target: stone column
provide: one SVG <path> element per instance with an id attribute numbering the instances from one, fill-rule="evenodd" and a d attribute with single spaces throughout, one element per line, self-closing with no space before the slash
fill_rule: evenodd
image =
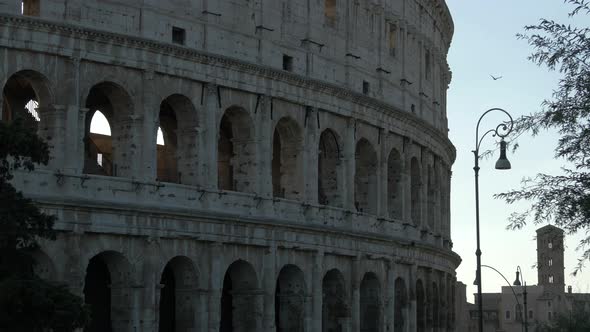
<path id="1" fill-rule="evenodd" d="M 402 165 L 401 178 L 403 213 L 403 221 L 406 223 L 415 223 L 412 217 L 412 198 L 411 163 L 411 152 L 410 143 L 405 144 L 405 150 L 407 151 L 402 153 L 401 158 Z"/>
<path id="2" fill-rule="evenodd" d="M 180 122 L 178 125 L 178 148 L 176 154 L 180 183 L 187 185 L 197 186 L 201 184 L 199 175 L 200 169 L 199 138 L 201 129 L 195 122 L 181 127 Z"/>
<path id="3" fill-rule="evenodd" d="M 434 331 L 434 314 L 433 316 L 434 301 L 433 286 L 433 280 L 432 276 L 433 272 L 431 268 L 426 268 L 424 271 L 424 284 L 426 299 L 425 311 L 426 315 L 426 331 Z"/>
<path id="4" fill-rule="evenodd" d="M 218 332 L 221 315 L 220 309 L 222 286 L 224 275 L 224 273 L 221 269 L 222 258 L 221 254 L 223 249 L 223 244 L 217 242 L 210 245 L 209 250 L 210 262 L 209 285 L 208 317 L 208 332 Z"/>
<path id="5" fill-rule="evenodd" d="M 303 167 L 305 186 L 303 201 L 309 202 L 314 204 L 318 203 L 318 186 L 319 176 L 318 172 L 319 152 L 319 130 L 317 122 L 317 108 L 308 107 L 306 110 L 306 121 L 304 131 L 304 137 L 303 144 L 304 148 Z"/>
<path id="6" fill-rule="evenodd" d="M 409 312 L 407 328 L 407 332 L 413 331 L 417 331 L 417 319 L 418 321 L 417 312 L 416 284 L 418 273 L 417 269 L 417 265 L 413 264 L 408 268 L 410 268 L 409 279 L 408 286 L 409 284 L 409 296 L 410 294 L 409 303 Z"/>
<path id="7" fill-rule="evenodd" d="M 74 147 L 77 152 L 75 162 L 71 164 L 76 170 L 78 174 L 83 174 L 86 157 L 86 119 L 89 108 L 78 108 L 77 111 L 77 129 L 75 133 L 75 139 L 76 143 L 71 147 Z"/>
<path id="8" fill-rule="evenodd" d="M 267 96 L 261 96 L 260 101 L 259 110 L 253 117 L 254 122 L 253 127 L 255 134 L 254 138 L 257 142 L 257 171 L 256 175 L 258 182 L 254 187 L 255 192 L 264 197 L 271 198 L 273 194 L 272 189 L 272 144 L 273 132 L 271 114 L 272 102 L 272 98 Z"/>
<path id="9" fill-rule="evenodd" d="M 440 295 L 440 309 L 439 332 L 443 332 L 447 331 L 447 314 L 449 311 L 449 306 L 454 305 L 449 302 L 449 300 L 447 297 L 449 293 L 448 289 L 449 285 L 447 278 L 447 273 L 443 273 L 439 277 L 440 283 L 440 287 L 439 291 Z"/>
<path id="10" fill-rule="evenodd" d="M 140 322 L 138 331 L 149 331 L 157 332 L 159 320 L 159 308 L 160 290 L 161 288 L 159 283 L 161 278 L 159 274 L 158 260 L 160 247 L 158 238 L 148 237 L 146 243 L 144 250 L 144 255 L 143 264 L 140 282 L 145 286 L 137 289 L 140 303 L 134 304 L 140 308 Z"/>
<path id="11" fill-rule="evenodd" d="M 356 165 L 355 155 L 356 145 L 356 124 L 355 119 L 350 118 L 348 122 L 343 142 L 343 166 L 342 188 L 339 188 L 343 193 L 343 207 L 348 210 L 356 211 L 355 205 L 354 190 L 355 165 Z"/>
<path id="12" fill-rule="evenodd" d="M 385 131 L 383 128 L 379 128 L 379 147 L 378 152 L 380 157 L 379 158 L 380 161 L 378 165 L 377 174 L 377 185 L 378 195 L 377 195 L 379 203 L 378 206 L 378 215 L 383 218 L 389 217 L 388 208 L 388 168 L 389 146 L 387 136 Z"/>
<path id="13" fill-rule="evenodd" d="M 118 177 L 137 178 L 143 178 L 144 173 L 141 168 L 141 149 L 144 145 L 140 136 L 142 131 L 143 117 L 138 115 L 129 115 L 116 120 L 117 122 L 113 124 L 112 132 L 113 146 L 113 174 Z"/>
<path id="14" fill-rule="evenodd" d="M 312 303 L 313 311 L 312 326 L 311 331 L 322 331 L 322 319 L 323 289 L 322 285 L 323 281 L 323 272 L 324 251 L 318 251 L 315 255 L 314 259 L 312 281 Z"/>
<path id="15" fill-rule="evenodd" d="M 51 105 L 47 106 L 41 106 L 36 109 L 39 115 L 41 120 L 38 124 L 38 136 L 48 144 L 50 156 L 48 166 L 40 166 L 40 168 L 57 169 L 62 169 L 65 165 L 65 158 L 67 149 L 66 142 L 67 131 L 66 124 L 66 106 L 58 105 Z"/>
<path id="16" fill-rule="evenodd" d="M 270 332 L 275 331 L 275 301 L 276 281 L 275 277 L 276 275 L 276 261 L 277 249 L 275 245 L 273 245 L 266 250 L 264 257 L 263 291 L 264 301 L 263 331 Z"/>
<path id="17" fill-rule="evenodd" d="M 145 181 L 155 181 L 157 177 L 157 133 L 159 126 L 159 119 L 160 105 L 161 101 L 156 99 L 157 93 L 156 81 L 154 78 L 154 71 L 148 70 L 143 72 L 142 79 L 142 83 L 141 109 L 143 109 L 141 122 L 141 127 L 136 129 L 141 137 L 141 159 L 140 170 L 136 177 Z"/>
<path id="18" fill-rule="evenodd" d="M 394 331 L 395 307 L 395 282 L 396 276 L 395 265 L 394 261 L 391 259 L 386 262 L 387 270 L 386 278 L 386 282 L 384 286 L 384 310 L 383 319 L 384 323 L 382 327 L 382 331 Z"/>
<path id="19" fill-rule="evenodd" d="M 360 257 L 356 256 L 352 261 L 351 289 L 351 311 L 352 331 L 359 331 L 360 329 L 360 277 Z"/>
<path id="20" fill-rule="evenodd" d="M 200 182 L 204 187 L 211 189 L 217 189 L 218 183 L 217 154 L 219 123 L 218 119 L 222 116 L 219 111 L 219 107 L 217 97 L 217 85 L 209 83 L 205 85 L 204 90 L 202 116 L 203 130 L 201 131 L 200 148 L 200 165 L 202 170 Z"/>

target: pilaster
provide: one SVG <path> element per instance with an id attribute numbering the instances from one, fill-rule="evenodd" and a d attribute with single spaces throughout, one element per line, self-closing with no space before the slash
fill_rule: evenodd
<path id="1" fill-rule="evenodd" d="M 203 129 L 201 132 L 200 156 L 202 173 L 200 183 L 205 187 L 211 189 L 217 189 L 218 183 L 217 154 L 218 143 L 219 121 L 221 116 L 217 93 L 218 86 L 211 83 L 204 85 L 203 94 L 203 110 L 202 115 Z"/>
<path id="2" fill-rule="evenodd" d="M 275 244 L 266 250 L 264 257 L 263 291 L 264 295 L 263 331 L 272 332 L 276 330 L 275 323 L 275 302 L 276 280 L 277 275 L 276 270 L 276 261 L 277 249 Z"/>
<path id="3" fill-rule="evenodd" d="M 314 204 L 318 203 L 318 185 L 319 178 L 318 169 L 319 157 L 318 153 L 319 145 L 319 128 L 316 120 L 318 109 L 316 108 L 308 107 L 306 110 L 306 121 L 304 131 L 305 134 L 303 142 L 304 146 L 304 155 L 303 170 L 305 185 L 305 192 L 303 200 Z"/>
<path id="4" fill-rule="evenodd" d="M 360 331 L 360 277 L 360 256 L 353 257 L 352 264 L 351 289 L 351 308 L 352 310 L 351 315 L 352 327 L 352 331 Z"/>
<path id="5" fill-rule="evenodd" d="M 210 244 L 210 258 L 209 290 L 208 313 L 208 332 L 219 332 L 220 314 L 220 308 L 223 277 L 224 278 L 221 268 L 221 254 L 223 250 L 223 245 L 218 242 Z"/>
<path id="6" fill-rule="evenodd" d="M 259 110 L 254 116 L 254 126 L 253 130 L 256 130 L 257 147 L 257 178 L 258 182 L 254 189 L 255 192 L 264 197 L 271 198 L 273 194 L 272 191 L 272 167 L 273 131 L 271 118 L 272 116 L 272 98 L 267 96 L 261 96 L 260 101 Z"/>
<path id="7" fill-rule="evenodd" d="M 356 211 L 354 200 L 354 182 L 356 159 L 355 161 L 356 138 L 356 120 L 352 118 L 347 121 L 346 131 L 344 136 L 343 153 L 344 175 L 342 179 L 343 204 L 344 209 L 352 211 Z"/>
<path id="8" fill-rule="evenodd" d="M 324 251 L 318 251 L 315 255 L 314 259 L 312 281 L 312 294 L 313 310 L 312 327 L 311 331 L 322 331 L 322 313 L 323 291 L 322 287 L 323 275 L 323 271 Z"/>

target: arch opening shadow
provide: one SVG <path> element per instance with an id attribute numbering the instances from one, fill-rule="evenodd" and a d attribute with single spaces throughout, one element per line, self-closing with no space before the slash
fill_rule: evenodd
<path id="1" fill-rule="evenodd" d="M 329 205 L 337 207 L 342 207 L 342 195 L 339 189 L 339 182 L 342 177 L 341 165 L 342 165 L 340 152 L 339 139 L 335 132 L 330 129 L 326 129 L 320 134 L 318 162 L 318 203 L 324 205 Z"/>

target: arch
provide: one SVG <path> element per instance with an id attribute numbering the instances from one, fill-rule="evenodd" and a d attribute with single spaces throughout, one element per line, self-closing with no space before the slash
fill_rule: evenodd
<path id="1" fill-rule="evenodd" d="M 130 265 L 126 258 L 120 253 L 112 251 L 105 251 L 95 256 L 90 259 L 87 267 L 85 279 L 84 290 L 83 290 L 85 302 L 90 308 L 91 312 L 91 319 L 90 323 L 84 330 L 85 332 L 124 331 L 128 330 L 130 319 Z"/>
<path id="2" fill-rule="evenodd" d="M 133 111 L 133 104 L 130 96 L 122 87 L 112 82 L 103 82 L 93 86 L 89 91 L 86 101 L 86 107 L 88 111 L 86 115 L 84 143 L 85 148 L 84 173 L 111 176 L 123 176 L 130 175 L 130 162 L 132 158 L 131 141 L 133 134 L 130 130 L 129 125 Z M 107 120 L 110 126 L 111 136 L 94 133 L 90 130 L 92 122 L 96 112 L 100 112 Z M 102 159 L 102 165 L 97 162 Z"/>
<path id="3" fill-rule="evenodd" d="M 41 73 L 31 70 L 23 70 L 12 74 L 4 84 L 2 94 L 2 108 L 1 119 L 6 122 L 10 122 L 18 118 L 25 120 L 26 124 L 36 131 L 38 127 L 38 123 L 42 117 L 38 112 L 49 106 L 53 103 L 53 94 L 49 80 Z"/>
<path id="4" fill-rule="evenodd" d="M 432 321 L 431 326 L 435 329 L 439 327 L 440 311 L 440 302 L 438 286 L 434 281 L 432 284 L 432 288 L 430 300 L 431 305 L 432 309 L 432 315 L 428 317 L 432 317 Z"/>
<path id="5" fill-rule="evenodd" d="M 27 16 L 40 16 L 40 0 L 22 0 L 21 3 L 21 14 Z"/>
<path id="6" fill-rule="evenodd" d="M 335 268 L 326 273 L 323 279 L 322 284 L 323 299 L 322 304 L 322 332 L 343 331 L 345 326 L 347 326 L 350 318 L 350 307 L 348 303 L 348 298 L 344 278 L 341 272 Z"/>
<path id="7" fill-rule="evenodd" d="M 394 288 L 395 286 L 394 301 L 394 331 L 403 331 L 405 330 L 407 318 L 408 298 L 405 281 L 399 276 L 395 281 Z"/>
<path id="8" fill-rule="evenodd" d="M 272 175 L 273 196 L 283 198 L 296 200 L 301 198 L 303 191 L 303 171 L 302 144 L 303 142 L 301 130 L 297 122 L 293 119 L 289 117 L 283 117 L 276 124 L 273 136 Z"/>
<path id="9" fill-rule="evenodd" d="M 306 286 L 304 273 L 300 268 L 294 265 L 285 265 L 280 271 L 277 281 L 275 295 L 275 325 L 278 332 L 304 332 L 305 303 L 305 294 Z"/>
<path id="10" fill-rule="evenodd" d="M 419 161 L 416 157 L 412 157 L 410 164 L 410 170 L 411 192 L 411 216 L 412 222 L 416 225 L 421 225 L 421 189 L 422 185 L 421 180 L 421 173 Z"/>
<path id="11" fill-rule="evenodd" d="M 113 176 L 112 134 L 111 123 L 101 111 L 97 110 L 91 113 L 93 113 L 90 119 L 89 130 L 87 135 L 88 139 L 87 139 L 84 168 L 84 173 L 91 174 L 96 174 L 109 176 Z"/>
<path id="12" fill-rule="evenodd" d="M 226 110 L 221 120 L 219 128 L 217 161 L 218 159 L 218 188 L 221 190 L 226 190 L 242 192 L 254 192 L 255 188 L 256 170 L 256 145 L 254 141 L 254 130 L 252 120 L 250 116 L 243 108 L 233 107 Z"/>
<path id="13" fill-rule="evenodd" d="M 417 320 L 417 331 L 422 332 L 426 331 L 426 299 L 425 292 L 422 281 L 419 278 L 416 282 L 416 290 Z"/>
<path id="14" fill-rule="evenodd" d="M 376 275 L 372 272 L 368 272 L 364 276 L 360 286 L 360 332 L 379 332 L 379 327 L 381 323 L 381 313 L 380 298 L 381 288 L 380 283 Z"/>
<path id="15" fill-rule="evenodd" d="M 196 108 L 188 97 L 180 94 L 172 94 L 163 100 L 160 105 L 160 110 L 158 115 L 159 133 L 161 132 L 163 140 L 163 144 L 158 144 L 157 139 L 155 143 L 157 151 L 157 180 L 162 182 L 179 183 L 189 182 L 190 175 L 194 173 L 194 169 L 198 167 L 197 154 L 197 149 L 193 147 L 197 144 L 198 137 L 198 133 L 196 129 L 199 124 Z"/>
<path id="16" fill-rule="evenodd" d="M 355 156 L 355 167 L 354 188 L 355 206 L 358 211 L 373 214 L 377 214 L 377 166 L 378 162 L 375 150 L 371 144 L 367 139 L 362 138 L 357 142 Z"/>
<path id="17" fill-rule="evenodd" d="M 387 198 L 388 214 L 391 219 L 403 219 L 403 208 L 402 185 L 402 168 L 401 155 L 396 149 L 392 149 L 388 157 L 387 178 Z"/>
<path id="18" fill-rule="evenodd" d="M 439 296 L 439 319 L 439 326 L 443 329 L 447 329 L 448 325 L 447 316 L 449 310 L 448 305 L 449 305 L 447 295 L 447 286 L 444 274 L 442 276 L 442 282 L 440 283 Z"/>
<path id="19" fill-rule="evenodd" d="M 162 273 L 160 284 L 162 288 L 160 290 L 159 313 L 159 332 L 187 332 L 192 331 L 198 326 L 195 321 L 195 291 L 198 287 L 198 276 L 193 263 L 190 259 L 184 256 L 176 256 L 167 263 Z"/>
<path id="20" fill-rule="evenodd" d="M 247 261 L 239 260 L 231 264 L 228 268 L 224 277 L 221 301 L 221 309 L 220 332 L 230 332 L 234 331 L 253 332 L 259 331 L 261 327 L 262 305 L 261 296 L 259 293 L 258 282 L 255 270 Z"/>
<path id="21" fill-rule="evenodd" d="M 330 205 L 338 207 L 342 207 L 342 194 L 339 189 L 342 176 L 342 168 L 340 148 L 340 140 L 338 135 L 331 129 L 326 129 L 320 134 L 318 157 L 318 203 L 324 205 Z"/>

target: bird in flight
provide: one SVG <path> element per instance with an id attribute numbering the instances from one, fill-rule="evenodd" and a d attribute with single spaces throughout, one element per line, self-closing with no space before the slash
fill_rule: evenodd
<path id="1" fill-rule="evenodd" d="M 495 81 L 500 79 L 504 76 L 500 76 L 496 77 L 492 75 L 490 75 L 493 80 Z"/>

